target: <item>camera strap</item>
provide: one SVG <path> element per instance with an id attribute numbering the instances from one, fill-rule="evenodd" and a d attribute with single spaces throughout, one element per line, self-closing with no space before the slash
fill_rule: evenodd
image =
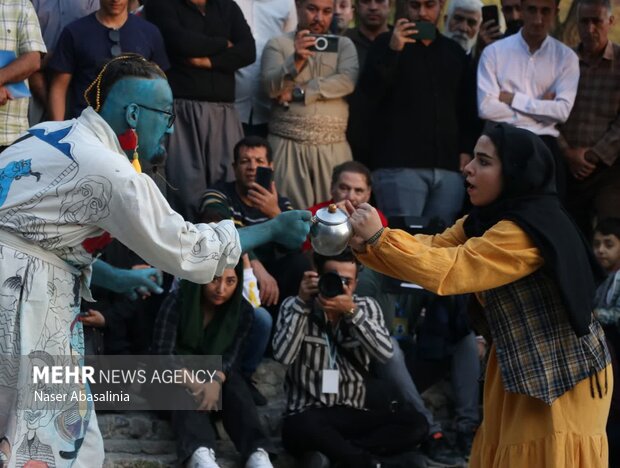
<path id="1" fill-rule="evenodd" d="M 314 323 L 325 336 L 328 344 L 328 350 L 331 355 L 331 346 L 334 346 L 334 362 L 336 354 L 339 354 L 345 358 L 363 378 L 364 380 L 368 380 L 371 376 L 370 372 L 365 367 L 356 357 L 351 351 L 345 348 L 340 344 L 336 340 L 324 321 L 320 320 L 315 314 L 311 313 L 309 316 L 309 320 Z"/>

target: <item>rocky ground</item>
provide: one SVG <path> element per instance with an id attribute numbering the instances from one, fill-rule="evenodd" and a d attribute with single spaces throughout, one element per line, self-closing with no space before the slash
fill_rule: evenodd
<path id="1" fill-rule="evenodd" d="M 98 414 L 99 425 L 104 439 L 106 458 L 103 468 L 148 468 L 176 466 L 176 460 L 174 435 L 169 424 L 152 412 L 121 412 Z M 281 364 L 265 359 L 255 376 L 259 388 L 269 401 L 267 406 L 259 408 L 259 414 L 266 429 L 281 452 L 273 464 L 277 468 L 292 468 L 296 467 L 294 459 L 282 451 L 279 437 L 281 417 L 285 404 L 285 398 L 282 387 L 285 369 Z M 240 468 L 241 464 L 233 445 L 227 437 L 220 422 L 217 429 L 221 436 L 216 449 L 217 461 L 222 468 Z M 440 419 L 447 419 L 448 401 L 446 395 L 447 385 L 439 384 L 423 395 L 428 404 Z M 450 436 L 448 425 L 446 433 Z"/>

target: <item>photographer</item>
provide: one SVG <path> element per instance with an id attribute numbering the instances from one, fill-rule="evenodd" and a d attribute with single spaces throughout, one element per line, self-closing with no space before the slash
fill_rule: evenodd
<path id="1" fill-rule="evenodd" d="M 293 206 L 304 207 L 311 206 L 328 198 L 330 179 L 333 167 L 353 158 L 345 134 L 348 117 L 348 104 L 344 98 L 353 92 L 358 73 L 358 62 L 355 47 L 348 37 L 326 36 L 333 18 L 334 5 L 333 0 L 299 0 L 297 4 L 298 30 L 272 39 L 266 45 L 262 56 L 261 77 L 266 91 L 274 102 L 269 127 L 269 140 L 274 152 L 274 179 L 279 190 L 292 201 Z"/>
<path id="2" fill-rule="evenodd" d="M 417 412 L 391 412 L 387 410 L 366 410 L 365 405 L 366 390 L 365 379 L 371 357 L 382 362 L 390 358 L 393 352 L 389 334 L 384 325 L 382 313 L 376 301 L 369 297 L 354 296 L 359 267 L 349 250 L 335 257 L 314 256 L 317 272 L 309 271 L 305 273 L 297 296 L 287 298 L 281 308 L 273 342 L 274 358 L 290 366 L 287 372 L 285 384 L 288 395 L 287 412 L 284 420 L 282 437 L 285 448 L 297 456 L 304 456 L 305 468 L 329 467 L 329 461 L 341 463 L 345 467 L 377 467 L 379 457 L 401 453 L 412 449 L 426 435 L 427 427 L 425 419 Z M 391 466 L 383 459 L 382 466 Z"/>

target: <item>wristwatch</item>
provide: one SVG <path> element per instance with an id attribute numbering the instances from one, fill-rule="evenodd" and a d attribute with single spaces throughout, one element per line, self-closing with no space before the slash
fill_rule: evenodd
<path id="1" fill-rule="evenodd" d="M 356 313 L 357 309 L 357 306 L 355 305 L 353 305 L 350 310 L 347 311 L 343 314 L 346 315 L 347 317 L 351 317 Z"/>
<path id="2" fill-rule="evenodd" d="M 303 102 L 305 98 L 305 91 L 302 87 L 295 86 L 292 91 L 292 98 L 293 102 Z"/>

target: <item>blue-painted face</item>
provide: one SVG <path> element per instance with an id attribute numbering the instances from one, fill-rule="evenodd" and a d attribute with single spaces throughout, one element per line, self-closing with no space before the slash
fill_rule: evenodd
<path id="1" fill-rule="evenodd" d="M 162 78 L 149 79 L 132 77 L 121 80 L 114 84 L 108 95 L 100 113 L 104 119 L 108 122 L 118 135 L 126 130 L 128 126 L 136 130 L 138 137 L 138 152 L 141 159 L 156 163 L 161 162 L 165 156 L 165 150 L 163 144 L 166 134 L 172 133 L 174 120 L 172 91 L 166 80 Z"/>

